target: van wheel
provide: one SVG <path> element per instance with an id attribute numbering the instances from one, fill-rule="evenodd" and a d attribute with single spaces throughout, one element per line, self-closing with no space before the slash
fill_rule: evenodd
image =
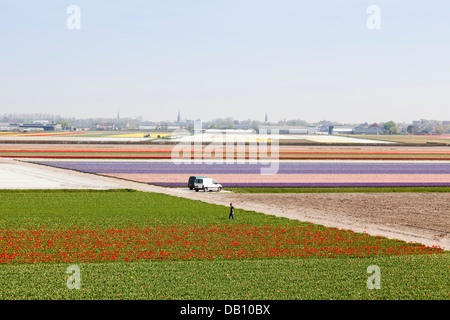
<path id="1" fill-rule="evenodd" d="M 191 190 L 193 190 L 193 188 L 191 187 L 188 188 Z"/>
<path id="2" fill-rule="evenodd" d="M 220 186 L 218 189 L 219 192 L 223 190 L 222 189 Z"/>
<path id="3" fill-rule="evenodd" d="M 198 190 L 200 189 L 195 189 L 196 192 L 200 191 Z"/>

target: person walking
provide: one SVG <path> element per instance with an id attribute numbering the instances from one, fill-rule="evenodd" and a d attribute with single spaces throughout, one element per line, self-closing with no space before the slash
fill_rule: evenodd
<path id="1" fill-rule="evenodd" d="M 232 204 L 233 203 L 230 203 L 230 208 L 229 219 L 232 218 L 230 219 L 234 219 L 234 208 Z"/>

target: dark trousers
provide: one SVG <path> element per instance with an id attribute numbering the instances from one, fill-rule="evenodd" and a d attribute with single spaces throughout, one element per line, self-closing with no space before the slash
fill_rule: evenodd
<path id="1" fill-rule="evenodd" d="M 230 213 L 229 215 L 229 219 L 232 218 L 230 219 L 234 219 L 234 213 Z"/>

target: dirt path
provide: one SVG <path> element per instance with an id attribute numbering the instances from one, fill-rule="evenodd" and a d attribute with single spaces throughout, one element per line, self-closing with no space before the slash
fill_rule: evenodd
<path id="1" fill-rule="evenodd" d="M 155 192 L 228 206 L 231 201 L 236 208 L 236 219 L 239 219 L 239 209 L 261 212 L 267 214 L 320 224 L 326 226 L 348 229 L 358 232 L 367 232 L 368 234 L 384 236 L 389 238 L 422 243 L 429 246 L 438 246 L 450 251 L 450 193 L 375 193 L 367 194 L 361 193 L 329 194 L 237 194 L 229 192 L 213 193 L 196 192 L 185 189 L 161 187 L 99 175 L 71 171 L 72 175 L 105 183 L 109 183 L 115 188 L 128 188 L 146 192 Z M 50 167 L 46 167 L 48 174 L 67 174 L 68 170 Z M 24 167 L 44 167 L 34 164 L 21 162 Z M 228 214 L 228 210 L 224 208 L 224 215 Z"/>

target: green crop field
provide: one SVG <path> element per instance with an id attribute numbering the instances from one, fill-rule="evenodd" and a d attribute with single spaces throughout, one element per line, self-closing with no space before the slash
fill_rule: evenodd
<path id="1" fill-rule="evenodd" d="M 165 195 L 127 190 L 103 191 L 27 191 L 5 190 L 0 192 L 0 299 L 246 299 L 450 299 L 449 253 L 441 249 L 332 228 L 241 210 L 236 211 L 234 220 L 228 218 L 227 207 Z M 380 271 L 380 289 L 369 289 L 367 280 L 372 276 L 367 270 L 369 266 L 377 266 Z M 67 268 L 75 265 L 79 270 L 79 288 L 67 286 L 73 274 Z"/>

